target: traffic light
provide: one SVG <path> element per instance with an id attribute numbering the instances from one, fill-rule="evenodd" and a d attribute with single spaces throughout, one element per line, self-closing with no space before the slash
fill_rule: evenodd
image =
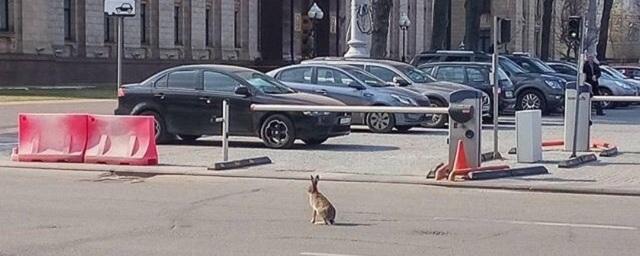
<path id="1" fill-rule="evenodd" d="M 568 36 L 569 40 L 574 41 L 580 41 L 581 37 L 582 19 L 582 17 L 578 16 L 571 16 L 570 18 L 569 16 L 568 29 Z"/>
<path id="2" fill-rule="evenodd" d="M 511 19 L 499 18 L 499 34 L 500 32 L 499 43 L 502 44 L 507 43 L 511 41 Z"/>

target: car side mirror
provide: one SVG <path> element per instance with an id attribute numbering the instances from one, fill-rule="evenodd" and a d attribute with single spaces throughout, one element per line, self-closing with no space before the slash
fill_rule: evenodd
<path id="1" fill-rule="evenodd" d="M 397 85 L 397 86 L 404 87 L 408 86 L 411 84 L 408 81 L 398 76 L 397 76 L 393 78 L 393 83 Z"/>
<path id="2" fill-rule="evenodd" d="M 359 90 L 363 90 L 367 88 L 362 85 L 356 82 L 352 82 L 348 84 L 349 87 Z"/>
<path id="3" fill-rule="evenodd" d="M 242 86 L 238 86 L 237 88 L 236 86 L 234 93 L 238 95 L 249 96 L 251 96 L 251 94 L 248 87 Z"/>

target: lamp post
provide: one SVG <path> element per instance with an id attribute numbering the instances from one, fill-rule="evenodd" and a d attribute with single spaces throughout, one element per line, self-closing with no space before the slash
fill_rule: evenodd
<path id="1" fill-rule="evenodd" d="M 324 15 L 324 14 L 321 8 L 316 4 L 318 3 L 313 3 L 307 14 L 308 16 L 311 20 L 313 24 L 312 31 L 312 45 L 313 43 L 312 52 L 312 57 L 316 57 L 316 28 L 317 22 L 323 19 Z"/>
<path id="2" fill-rule="evenodd" d="M 399 24 L 400 29 L 401 29 L 403 34 L 402 49 L 402 62 L 406 62 L 406 32 L 410 26 L 411 22 L 407 14 L 403 12 L 400 17 Z"/>

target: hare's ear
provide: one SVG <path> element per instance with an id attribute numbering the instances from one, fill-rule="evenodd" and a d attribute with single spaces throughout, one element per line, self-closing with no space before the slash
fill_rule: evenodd
<path id="1" fill-rule="evenodd" d="M 315 177 L 316 185 L 320 179 L 319 175 L 316 175 L 316 179 Z"/>
<path id="2" fill-rule="evenodd" d="M 311 180 L 312 184 L 315 184 L 316 183 L 315 179 L 313 175 L 310 175 Z"/>

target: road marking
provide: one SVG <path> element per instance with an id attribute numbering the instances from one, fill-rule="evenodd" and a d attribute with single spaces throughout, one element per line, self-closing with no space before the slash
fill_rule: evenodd
<path id="1" fill-rule="evenodd" d="M 359 255 L 343 254 L 339 254 L 323 253 L 305 252 L 301 252 L 300 255 L 315 256 L 357 256 Z"/>
<path id="2" fill-rule="evenodd" d="M 0 146 L 6 146 L 9 145 L 7 146 L 16 145 L 19 143 L 15 142 L 10 142 L 12 143 L 0 143 Z"/>
<path id="3" fill-rule="evenodd" d="M 532 221 L 505 220 L 480 219 L 466 218 L 457 218 L 439 217 L 435 217 L 434 220 L 439 221 L 455 221 L 478 222 L 503 223 L 507 224 L 524 225 L 554 226 L 567 227 L 582 228 L 603 229 L 626 230 L 638 230 L 638 228 L 636 227 L 627 226 L 607 225 L 594 224 L 576 223 L 546 222 Z"/>

